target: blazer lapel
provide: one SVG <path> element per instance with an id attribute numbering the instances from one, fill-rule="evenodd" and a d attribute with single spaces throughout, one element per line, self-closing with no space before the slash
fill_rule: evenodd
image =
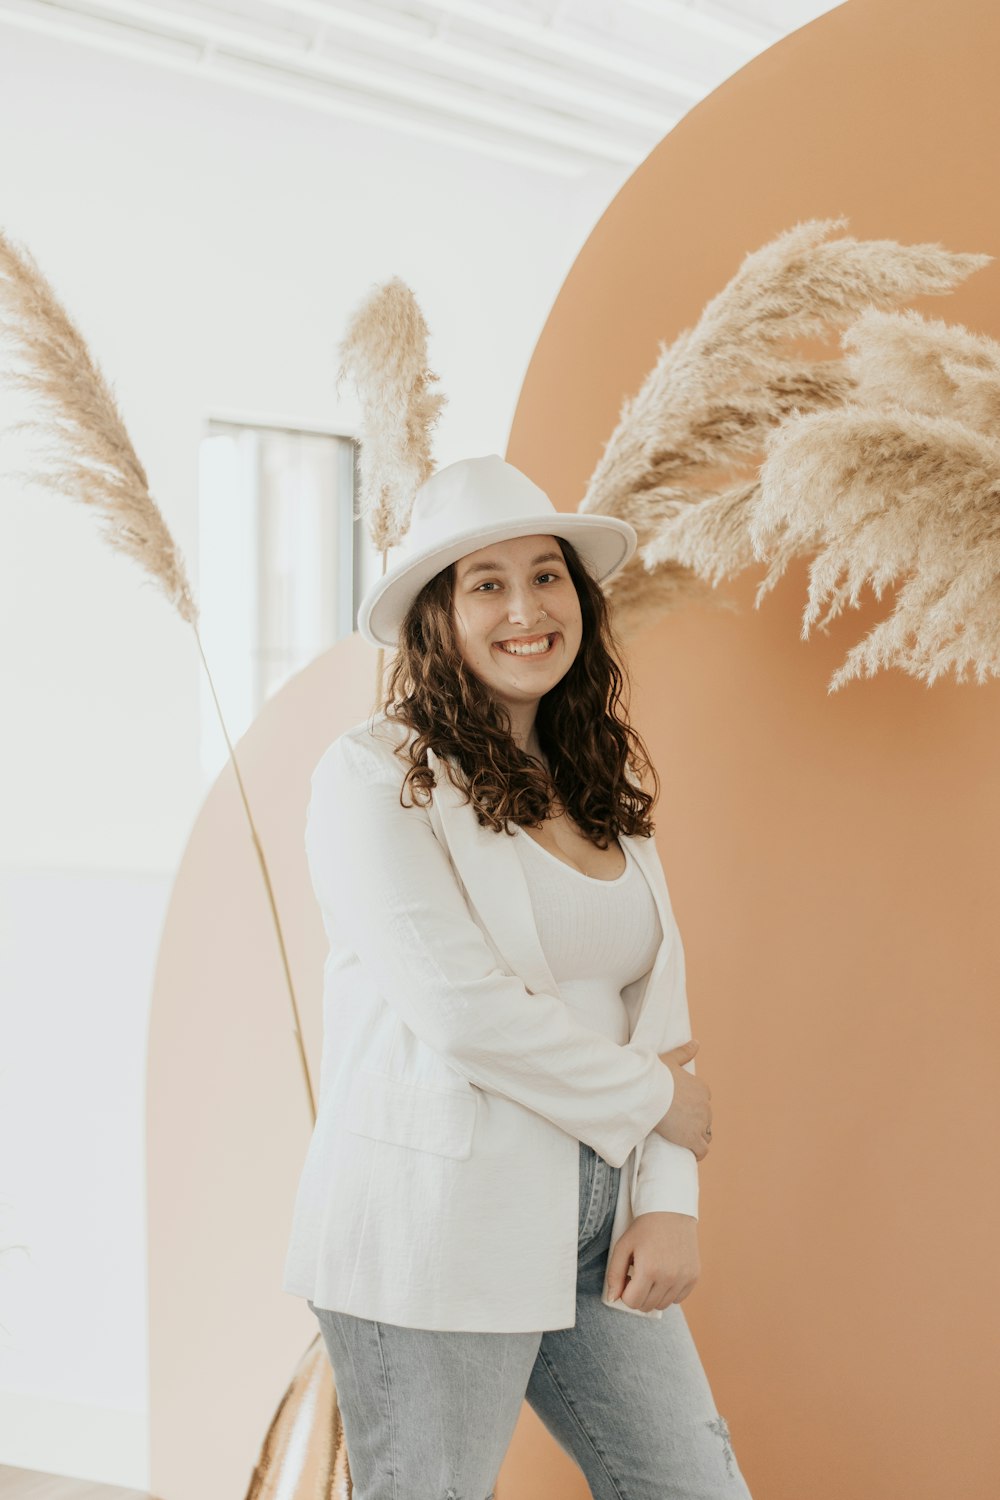
<path id="1" fill-rule="evenodd" d="M 426 754 L 436 779 L 433 799 L 449 854 L 465 888 L 467 897 L 509 968 L 522 979 L 531 992 L 539 990 L 559 996 L 560 991 L 544 955 L 536 927 L 529 892 L 513 837 L 480 825 L 473 808 L 451 781 L 447 769 L 431 747 Z"/>
<path id="2" fill-rule="evenodd" d="M 664 1008 L 649 1005 L 649 1001 L 663 980 L 667 962 L 674 953 L 677 928 L 671 905 L 667 886 L 654 839 L 633 835 L 621 835 L 621 842 L 627 843 L 646 878 L 654 898 L 661 927 L 661 940 L 651 969 L 643 982 L 643 988 L 636 1009 L 629 1040 L 655 1048 L 658 1041 L 658 1029 L 662 1023 Z"/>
<path id="3" fill-rule="evenodd" d="M 561 992 L 546 960 L 535 923 L 530 894 L 513 837 L 480 825 L 472 807 L 451 781 L 447 770 L 431 747 L 426 754 L 437 779 L 432 800 L 439 829 L 470 902 L 509 968 L 522 979 L 530 991 L 539 990 L 559 996 Z M 662 1018 L 662 1009 L 648 1004 L 662 978 L 666 962 L 673 949 L 676 929 L 667 889 L 654 840 L 635 835 L 621 835 L 649 883 L 656 905 L 663 935 L 652 967 L 645 977 L 637 1001 L 633 990 L 629 1009 L 633 1017 L 630 1039 L 652 1046 L 657 1042 L 656 1029 Z M 625 998 L 629 1000 L 632 987 L 626 987 Z"/>

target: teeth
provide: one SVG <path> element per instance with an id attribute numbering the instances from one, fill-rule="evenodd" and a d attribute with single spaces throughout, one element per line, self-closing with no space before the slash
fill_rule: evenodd
<path id="1" fill-rule="evenodd" d="M 553 637 L 549 636 L 541 641 L 529 646 L 517 647 L 509 644 L 499 643 L 501 649 L 511 654 L 523 655 L 530 654 L 544 654 L 550 647 Z"/>

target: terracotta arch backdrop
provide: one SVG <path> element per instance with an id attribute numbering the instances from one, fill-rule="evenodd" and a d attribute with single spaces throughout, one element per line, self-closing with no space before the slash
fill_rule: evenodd
<path id="1" fill-rule="evenodd" d="M 995 919 L 1000 818 L 1000 684 L 925 687 L 895 672 L 827 695 L 832 668 L 889 603 L 871 601 L 807 644 L 798 639 L 807 570 L 804 563 L 754 612 L 756 572 L 726 589 L 743 607 L 737 616 L 701 609 L 661 621 L 632 644 L 633 712 L 663 779 L 657 837 L 685 941 L 699 1067 L 713 1084 L 716 1144 L 702 1171 L 702 1279 L 685 1310 L 755 1500 L 986 1499 L 995 1493 L 999 1227 L 996 1177 L 1000 940 Z M 998 181 L 1000 16 L 979 0 L 855 0 L 806 27 L 745 67 L 688 116 L 637 171 L 603 216 L 567 278 L 529 367 L 507 455 L 573 509 L 620 409 L 656 358 L 657 343 L 688 327 L 749 251 L 801 218 L 849 215 L 849 233 L 1000 254 Z M 314 1325 L 307 1309 L 278 1290 L 291 1204 L 309 1129 L 280 972 L 259 880 L 228 772 L 209 796 L 176 879 L 157 976 L 149 1051 L 149 1178 L 152 1489 L 167 1500 L 242 1496 L 264 1429 Z M 240 748 L 281 904 L 316 1070 L 323 938 L 300 845 L 311 767 L 331 738 L 370 711 L 375 653 L 356 636 L 329 652 L 271 703 Z M 501 1495 L 586 1500 L 583 1480 L 525 1407 L 501 1476 Z M 997 265 L 923 310 L 1000 336 Z"/>

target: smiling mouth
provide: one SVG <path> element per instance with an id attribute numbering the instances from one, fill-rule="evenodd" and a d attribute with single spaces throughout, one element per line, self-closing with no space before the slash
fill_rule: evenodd
<path id="1" fill-rule="evenodd" d="M 551 653 L 559 636 L 557 631 L 546 636 L 540 636 L 531 641 L 522 641 L 515 638 L 510 642 L 505 643 L 501 642 L 494 643 L 495 648 L 507 654 L 522 658 L 545 657 Z M 548 643 L 543 647 L 539 644 L 543 641 Z M 514 649 L 520 645 L 523 649 Z"/>

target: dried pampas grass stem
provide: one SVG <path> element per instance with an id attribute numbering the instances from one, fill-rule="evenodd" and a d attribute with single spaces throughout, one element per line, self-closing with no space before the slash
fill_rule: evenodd
<path id="1" fill-rule="evenodd" d="M 951 567 L 974 568 L 970 538 L 984 539 L 982 509 L 951 540 L 932 522 L 935 506 L 949 514 L 962 493 L 984 495 L 1000 408 L 1000 349 L 990 341 L 897 308 L 912 296 L 944 296 L 992 256 L 949 252 L 939 245 L 829 237 L 848 222 L 841 218 L 800 222 L 746 257 L 728 284 L 706 304 L 695 325 L 665 345 L 638 393 L 626 401 L 579 509 L 624 517 L 639 531 L 640 547 L 630 564 L 610 582 L 616 628 L 626 637 L 686 602 L 712 599 L 709 590 L 765 555 L 772 565 L 757 602 L 796 553 L 821 544 L 828 550 L 814 569 L 806 627 L 828 589 L 837 610 L 866 569 L 875 580 L 894 575 L 917 544 L 920 521 L 943 546 L 922 587 L 906 592 L 903 613 L 852 656 L 849 671 L 891 658 L 938 672 L 945 661 L 989 660 L 991 648 L 982 595 L 958 642 L 955 590 L 935 606 L 933 631 L 914 649 L 904 648 L 899 634 L 917 630 L 919 612 L 937 596 Z M 792 341 L 830 336 L 840 330 L 843 352 L 819 361 L 793 352 Z M 912 421 L 915 413 L 968 424 L 966 430 Z M 891 399 L 913 409 L 876 418 L 871 412 Z M 905 475 L 902 454 L 920 451 L 929 461 Z M 830 571 L 848 566 L 847 592 L 834 588 Z M 964 454 L 972 491 L 956 488 Z M 852 511 L 863 503 L 868 522 L 863 527 Z"/>
<path id="2" fill-rule="evenodd" d="M 360 516 L 375 549 L 381 552 L 382 572 L 386 571 L 388 549 L 399 544 L 408 529 L 415 492 L 433 474 L 432 435 L 447 398 L 430 387 L 439 377 L 428 366 L 428 327 L 413 292 L 401 278 L 395 277 L 375 288 L 353 312 L 339 348 L 341 361 L 337 385 L 347 378 L 353 383 L 361 408 L 360 443 Z M 376 661 L 376 701 L 381 706 L 383 697 L 384 648 L 379 648 Z"/>
<path id="3" fill-rule="evenodd" d="M 802 639 L 816 622 L 823 631 L 848 603 L 857 609 L 861 587 L 869 581 L 878 600 L 887 586 L 899 583 L 892 613 L 855 646 L 830 681 L 831 692 L 853 679 L 894 665 L 930 684 L 950 668 L 961 683 L 971 667 L 979 684 L 1000 673 L 1000 442 L 948 416 L 931 417 L 896 404 L 881 409 L 857 407 L 805 417 L 774 434 L 762 472 L 760 499 L 750 525 L 757 555 L 771 557 L 770 570 L 758 590 L 758 601 L 776 582 L 793 556 L 813 552 Z"/>
<path id="4" fill-rule="evenodd" d="M 110 386 L 29 251 L 15 247 L 7 235 L 0 230 L 0 303 L 5 341 L 13 344 L 18 366 L 2 373 L 4 383 L 27 392 L 49 414 L 46 421 L 27 420 L 10 425 L 6 430 L 41 432 L 52 467 L 14 476 L 70 496 L 95 509 L 108 543 L 138 562 L 189 624 L 197 624 L 197 610 L 184 563 L 150 490 L 146 474 L 130 440 Z"/>
<path id="5" fill-rule="evenodd" d="M 316 1107 L 288 957 L 269 871 L 246 790 L 198 630 L 198 611 L 181 554 L 150 491 L 147 475 L 132 444 L 110 388 L 77 329 L 30 253 L 0 230 L 0 330 L 5 345 L 13 348 L 16 365 L 1 376 L 6 383 L 24 391 L 43 409 L 45 420 L 24 420 L 5 429 L 39 433 L 52 466 L 12 475 L 28 484 L 39 484 L 84 503 L 97 514 L 108 543 L 140 565 L 149 580 L 160 588 L 194 632 L 228 750 L 265 887 L 285 975 L 293 1025 L 312 1121 L 316 1120 Z"/>
<path id="6" fill-rule="evenodd" d="M 360 514 L 377 551 L 397 545 L 407 530 L 415 490 L 432 474 L 431 434 L 447 398 L 430 387 L 439 377 L 428 368 L 428 328 L 411 289 L 397 276 L 375 289 L 352 314 L 339 348 L 341 362 L 337 381 L 352 380 L 361 406 Z"/>

